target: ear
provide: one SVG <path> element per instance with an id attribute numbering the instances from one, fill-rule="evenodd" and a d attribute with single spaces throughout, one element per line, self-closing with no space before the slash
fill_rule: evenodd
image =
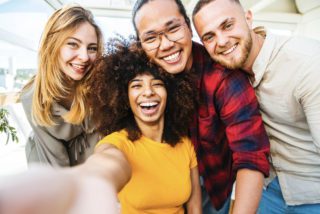
<path id="1" fill-rule="evenodd" d="M 252 28 L 252 22 L 253 16 L 251 11 L 249 9 L 246 13 L 245 11 L 245 16 L 247 24 L 248 25 L 251 30 Z"/>

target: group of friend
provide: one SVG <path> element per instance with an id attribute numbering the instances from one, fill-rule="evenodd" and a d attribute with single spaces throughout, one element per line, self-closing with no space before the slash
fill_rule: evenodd
<path id="1" fill-rule="evenodd" d="M 0 213 L 10 214 L 53 213 L 123 213 L 127 214 L 150 213 L 168 214 L 181 213 L 228 214 L 230 207 L 231 192 L 235 182 L 235 197 L 232 214 L 319 213 L 320 206 L 320 42 L 295 36 L 288 37 L 276 35 L 263 28 L 253 28 L 251 11 L 245 11 L 238 0 L 199 0 L 193 11 L 192 20 L 202 44 L 192 41 L 191 23 L 181 0 L 137 0 L 133 9 L 132 20 L 136 35 L 129 38 L 119 36 L 105 41 L 90 11 L 78 5 L 70 5 L 56 11 L 49 19 L 43 32 L 38 55 L 38 73 L 24 88 L 21 95 L 22 104 L 33 131 L 28 139 L 26 150 L 28 163 L 42 163 L 49 166 L 38 167 L 4 182 L 0 187 Z"/>

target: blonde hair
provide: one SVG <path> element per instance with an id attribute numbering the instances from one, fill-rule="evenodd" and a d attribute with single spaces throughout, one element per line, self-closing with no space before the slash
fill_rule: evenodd
<path id="1" fill-rule="evenodd" d="M 255 33 L 263 37 L 264 38 L 266 38 L 266 30 L 264 26 L 258 26 L 253 29 L 254 33 Z"/>
<path id="2" fill-rule="evenodd" d="M 67 38 L 71 34 L 82 24 L 88 22 L 93 26 L 96 32 L 98 41 L 98 56 L 102 55 L 103 49 L 103 41 L 101 29 L 96 25 L 91 12 L 78 5 L 68 5 L 53 13 L 46 25 L 41 38 L 38 56 L 38 72 L 35 77 L 31 82 L 34 82 L 34 91 L 32 103 L 32 114 L 33 122 L 39 125 L 46 126 L 51 126 L 56 125 L 53 119 L 52 108 L 53 104 L 67 98 L 70 93 L 74 93 L 73 101 L 69 112 L 62 116 L 65 121 L 69 123 L 76 124 L 82 123 L 86 116 L 90 114 L 90 110 L 88 106 L 87 99 L 89 89 L 88 80 L 92 77 L 92 72 L 88 72 L 88 74 L 76 84 L 75 91 L 67 82 L 71 80 L 62 72 L 60 71 L 59 60 L 60 49 Z M 28 83 L 25 88 L 29 87 L 33 84 Z"/>

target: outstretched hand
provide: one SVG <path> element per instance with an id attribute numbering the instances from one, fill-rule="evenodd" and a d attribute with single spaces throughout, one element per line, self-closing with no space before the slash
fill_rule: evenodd
<path id="1" fill-rule="evenodd" d="M 115 188 L 104 179 L 84 173 L 80 174 L 68 169 L 55 169 L 48 167 L 41 167 L 37 166 L 27 172 L 7 178 L 1 181 L 0 186 L 0 214 L 86 214 L 90 213 L 101 214 L 109 213 L 112 214 L 120 213 L 119 209 L 119 205 L 117 201 L 117 194 Z"/>

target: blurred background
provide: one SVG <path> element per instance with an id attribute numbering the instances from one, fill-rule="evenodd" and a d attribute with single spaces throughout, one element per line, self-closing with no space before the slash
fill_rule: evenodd
<path id="1" fill-rule="evenodd" d="M 27 81 L 36 73 L 37 61 L 37 50 L 41 34 L 48 17 L 56 10 L 69 3 L 77 3 L 91 10 L 95 16 L 97 23 L 101 28 L 106 39 L 117 33 L 124 35 L 134 34 L 133 27 L 131 21 L 131 10 L 135 0 L 34 0 L 0 0 L 0 108 L 4 108 L 8 110 L 9 114 L 9 124 L 17 129 L 18 143 L 12 142 L 6 143 L 7 136 L 0 132 L 0 176 L 12 174 L 25 170 L 27 168 L 24 153 L 24 147 L 26 139 L 30 132 L 30 127 L 25 117 L 21 105 L 17 100 L 16 94 Z M 320 40 L 320 0 L 240 0 L 245 9 L 249 9 L 253 12 L 254 18 L 254 26 L 264 26 L 275 33 L 286 35 L 297 35 L 314 38 Z M 186 8 L 189 15 L 190 15 L 197 0 L 182 0 Z M 199 41 L 194 32 L 194 40 Z"/>

